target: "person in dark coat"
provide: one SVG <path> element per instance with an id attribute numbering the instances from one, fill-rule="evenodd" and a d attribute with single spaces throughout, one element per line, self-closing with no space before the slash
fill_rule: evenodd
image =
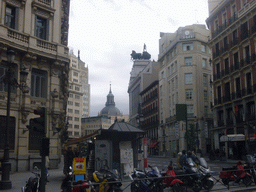
<path id="1" fill-rule="evenodd" d="M 179 164 L 182 168 L 184 166 L 187 158 L 186 150 L 184 150 L 183 149 L 182 154 L 180 157 L 179 162 Z"/>

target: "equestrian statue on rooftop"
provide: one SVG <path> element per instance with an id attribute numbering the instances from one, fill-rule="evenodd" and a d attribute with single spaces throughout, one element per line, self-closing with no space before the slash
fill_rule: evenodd
<path id="1" fill-rule="evenodd" d="M 144 44 L 144 47 L 142 55 L 141 53 L 136 53 L 133 49 L 132 52 L 130 55 L 131 55 L 131 59 L 133 60 L 137 60 L 146 59 L 147 60 L 151 58 L 151 55 L 147 52 L 146 48 L 146 44 Z"/>

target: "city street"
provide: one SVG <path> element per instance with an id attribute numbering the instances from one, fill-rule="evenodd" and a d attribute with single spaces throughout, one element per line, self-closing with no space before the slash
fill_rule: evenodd
<path id="1" fill-rule="evenodd" d="M 49 174 L 50 174 L 49 178 L 50 182 L 46 184 L 46 192 L 56 192 L 61 191 L 60 186 L 61 186 L 61 182 L 64 177 L 62 170 L 63 166 L 63 162 L 59 165 L 59 169 L 55 169 L 49 170 Z M 12 189 L 6 190 L 3 191 L 7 192 L 17 192 L 21 191 L 21 187 L 25 185 L 27 180 L 33 174 L 30 172 L 22 172 L 20 173 L 12 173 L 11 176 L 12 185 Z M 247 189 L 241 182 L 240 187 L 238 184 L 234 185 L 230 182 L 230 190 L 227 189 L 226 187 L 219 183 L 218 184 L 217 182 L 212 191 L 250 191 L 250 192 L 255 191 L 256 191 L 256 187 L 254 183 L 249 187 Z M 224 162 L 220 161 L 211 161 L 207 163 L 211 167 L 212 173 L 216 179 L 218 179 L 219 171 L 220 171 L 222 167 L 226 167 L 230 166 L 235 165 L 235 161 L 228 161 Z M 148 158 L 148 165 L 154 166 L 158 167 L 160 171 L 162 170 L 166 170 L 167 166 L 169 163 L 170 158 L 166 157 L 150 157 L 152 158 Z M 130 192 L 130 180 L 125 180 L 124 179 L 122 188 L 124 188 L 128 186 L 124 191 L 125 192 Z M 164 192 L 170 191 L 170 189 L 165 189 Z M 174 163 L 176 163 L 176 159 L 172 159 Z M 192 190 L 187 190 L 190 191 Z"/>

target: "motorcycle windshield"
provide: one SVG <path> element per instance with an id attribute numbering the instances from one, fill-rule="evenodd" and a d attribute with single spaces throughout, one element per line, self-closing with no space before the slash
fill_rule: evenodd
<path id="1" fill-rule="evenodd" d="M 161 177 L 160 171 L 159 171 L 158 167 L 154 166 L 155 167 L 152 167 L 153 174 L 157 177 Z"/>
<path id="2" fill-rule="evenodd" d="M 192 167 L 196 165 L 195 164 L 191 158 L 187 158 L 186 161 L 187 164 Z"/>
<path id="3" fill-rule="evenodd" d="M 247 162 L 250 163 L 255 163 L 255 160 L 253 156 L 251 155 L 246 155 L 247 159 Z"/>
<path id="4" fill-rule="evenodd" d="M 209 168 L 208 167 L 206 160 L 203 158 L 199 158 L 200 165 L 205 168 Z"/>

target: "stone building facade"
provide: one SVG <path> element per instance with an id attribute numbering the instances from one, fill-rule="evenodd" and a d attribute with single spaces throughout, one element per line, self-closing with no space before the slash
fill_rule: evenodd
<path id="1" fill-rule="evenodd" d="M 69 0 L 56 1 L 54 0 L 0 0 L 0 72 L 1 79 L 3 79 L 8 66 L 7 61 L 7 50 L 11 49 L 15 51 L 16 55 L 13 67 L 13 75 L 20 83 L 20 71 L 25 68 L 28 72 L 28 77 L 26 83 L 29 89 L 13 89 L 11 95 L 10 113 L 11 119 L 11 124 L 9 128 L 10 134 L 9 145 L 10 143 L 10 161 L 12 165 L 12 171 L 23 171 L 30 170 L 34 162 L 41 162 L 39 151 L 40 146 L 39 141 L 40 134 L 33 131 L 28 131 L 27 126 L 31 118 L 35 118 L 34 110 L 44 106 L 47 110 L 47 131 L 46 136 L 50 138 L 50 167 L 53 168 L 57 167 L 61 156 L 61 137 L 62 133 L 67 127 L 66 109 L 68 97 L 69 51 L 67 46 L 68 40 L 69 7 L 70 3 Z M 2 157 L 4 146 L 4 141 L 6 136 L 4 119 L 6 118 L 7 100 L 7 94 L 3 80 L 0 83 L 0 119 L 0 134 L 1 138 L 0 153 Z"/>
<path id="2" fill-rule="evenodd" d="M 218 2 L 215 6 L 211 6 L 209 10 L 209 16 L 206 21 L 211 33 L 209 44 L 212 49 L 213 88 L 214 92 L 214 105 L 213 110 L 214 126 L 211 130 L 212 141 L 212 148 L 220 150 L 224 152 L 227 158 L 241 159 L 246 153 L 255 151 L 256 143 L 256 137 L 255 126 L 256 122 L 255 115 L 256 89 L 256 69 L 255 65 L 256 59 L 255 55 L 256 39 L 256 0 L 240 0 L 232 1 L 224 0 Z"/>
<path id="3" fill-rule="evenodd" d="M 212 90 L 210 85 L 210 81 L 212 74 L 209 60 L 211 57 L 211 52 L 208 46 L 209 29 L 208 31 L 204 25 L 195 24 L 189 26 L 181 27 L 174 33 L 160 33 L 158 62 L 160 63 L 159 78 L 159 114 L 160 126 L 159 128 L 160 152 L 164 153 L 173 154 L 186 149 L 186 141 L 185 137 L 186 127 L 185 121 L 176 121 L 176 104 L 187 104 L 188 125 L 187 126 L 189 130 L 190 124 L 197 128 L 197 141 L 197 146 L 192 146 L 196 149 L 201 149 L 204 153 L 209 152 L 210 144 L 208 130 L 209 126 L 211 126 L 211 110 Z"/>

